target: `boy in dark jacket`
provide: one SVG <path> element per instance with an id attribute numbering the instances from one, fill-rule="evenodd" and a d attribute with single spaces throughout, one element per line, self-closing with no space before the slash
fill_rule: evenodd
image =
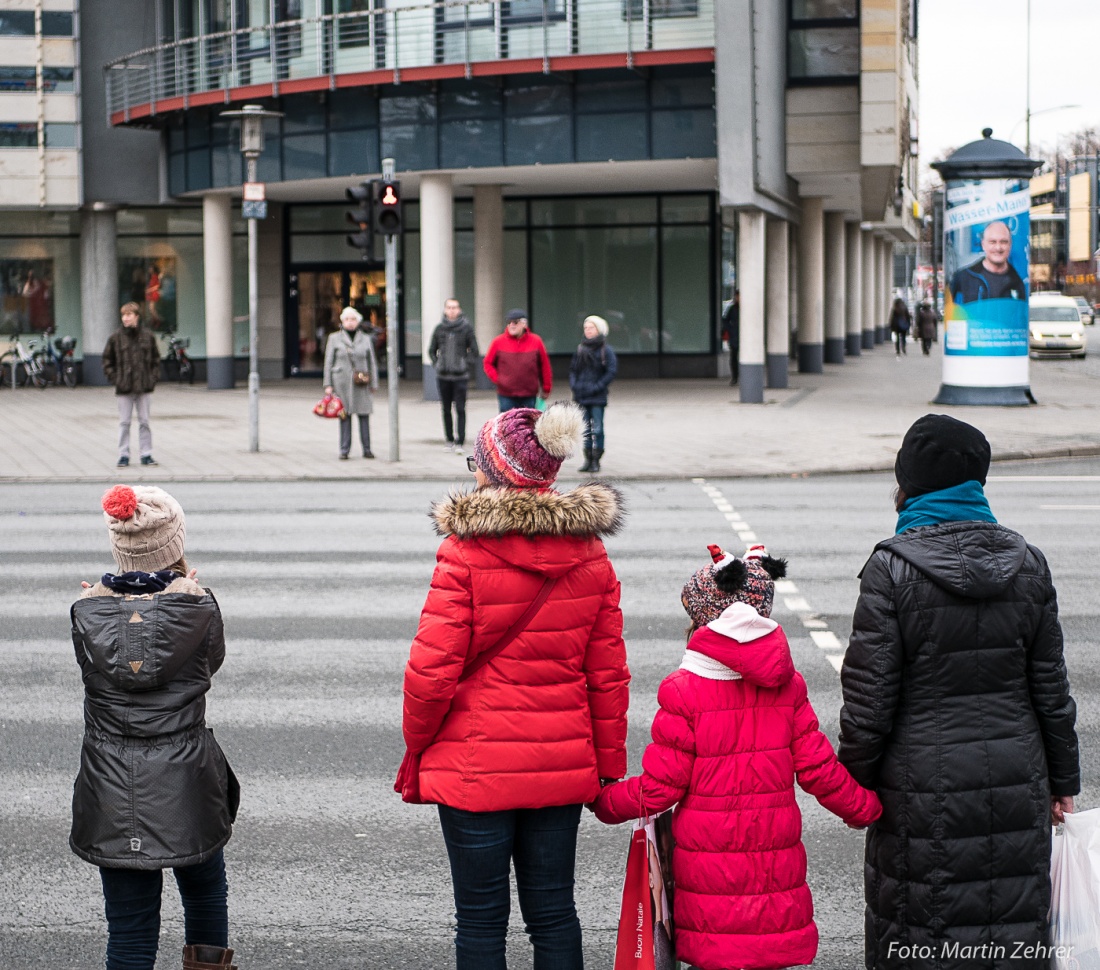
<path id="1" fill-rule="evenodd" d="M 466 406 L 470 360 L 476 358 L 479 353 L 473 326 L 464 314 L 457 299 L 450 298 L 445 301 L 443 318 L 433 331 L 429 347 L 429 355 L 435 368 L 440 397 L 447 450 L 462 451 L 465 442 Z M 452 422 L 452 405 L 456 413 Z"/>
<path id="2" fill-rule="evenodd" d="M 160 354 L 154 335 L 141 326 L 138 304 L 130 302 L 120 308 L 122 327 L 109 337 L 102 356 L 102 364 L 106 378 L 115 386 L 119 413 L 118 467 L 124 467 L 130 464 L 130 429 L 133 412 L 137 408 L 139 428 L 139 445 L 142 465 L 154 465 L 150 424 L 150 397 L 160 375 Z"/>

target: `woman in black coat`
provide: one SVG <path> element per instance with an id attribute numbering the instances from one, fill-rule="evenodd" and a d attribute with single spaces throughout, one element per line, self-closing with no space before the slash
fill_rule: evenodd
<path id="1" fill-rule="evenodd" d="M 982 490 L 991 458 L 989 444 L 978 429 L 944 415 L 926 415 L 909 429 L 896 459 L 898 534 L 878 545 L 861 573 L 861 589 L 842 673 L 843 697 L 839 757 L 857 781 L 879 793 L 884 814 L 868 831 L 865 862 L 866 968 L 1039 970 L 1049 965 L 1045 956 L 1027 956 L 1024 947 L 1047 944 L 1051 826 L 1071 810 L 1080 787 L 1074 701 L 1070 696 L 1054 587 L 1045 557 L 1019 534 L 996 523 Z"/>
<path id="2" fill-rule="evenodd" d="M 205 719 L 205 695 L 226 654 L 222 620 L 214 595 L 197 584 L 184 558 L 185 521 L 182 508 L 171 495 L 153 486 L 116 486 L 104 496 L 103 506 L 118 572 L 86 587 L 71 610 L 73 642 L 85 689 L 85 732 L 73 798 L 72 851 L 100 869 L 108 928 L 106 970 L 154 970 L 159 942 L 162 869 L 173 868 L 183 905 L 185 922 L 184 970 L 232 968 L 233 950 L 228 949 L 227 885 L 223 849 L 230 837 L 239 797 L 237 782 Z"/>
<path id="3" fill-rule="evenodd" d="M 608 399 L 608 390 L 617 373 L 617 357 L 607 342 L 609 326 L 604 318 L 591 314 L 583 322 L 583 340 L 578 346 L 571 360 L 569 378 L 574 401 L 584 409 L 586 422 L 584 443 L 585 461 L 579 471 L 598 473 L 605 448 L 604 414 Z"/>

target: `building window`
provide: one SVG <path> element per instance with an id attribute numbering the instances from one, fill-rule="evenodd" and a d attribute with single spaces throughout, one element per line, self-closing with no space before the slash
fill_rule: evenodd
<path id="1" fill-rule="evenodd" d="M 858 82 L 860 70 L 860 29 L 858 0 L 789 0 L 788 59 L 788 79 L 794 85 L 802 84 Z"/>
<path id="2" fill-rule="evenodd" d="M 38 134 L 37 123 L 0 123 L 0 148 L 36 148 L 38 144 Z"/>
<path id="3" fill-rule="evenodd" d="M 77 125 L 70 123 L 52 123 L 48 122 L 44 125 L 45 133 L 45 147 L 51 149 L 77 148 Z"/>
<path id="4" fill-rule="evenodd" d="M 648 4 L 643 0 L 622 0 L 622 19 L 627 20 L 641 20 L 645 18 L 648 5 L 648 18 L 653 19 L 698 16 L 698 0 L 648 0 Z"/>
<path id="5" fill-rule="evenodd" d="M 36 88 L 36 72 L 34 67 L 0 67 L 0 92 L 33 92 Z"/>
<path id="6" fill-rule="evenodd" d="M 0 10 L 0 36 L 33 36 L 35 32 L 33 11 L 22 11 Z"/>
<path id="7" fill-rule="evenodd" d="M 73 37 L 73 14 L 69 12 L 43 11 L 42 16 L 42 30 L 43 36 L 60 37 Z"/>
<path id="8" fill-rule="evenodd" d="M 43 71 L 43 88 L 45 92 L 52 93 L 71 92 L 75 90 L 74 79 L 74 69 L 61 67 L 45 67 Z"/>

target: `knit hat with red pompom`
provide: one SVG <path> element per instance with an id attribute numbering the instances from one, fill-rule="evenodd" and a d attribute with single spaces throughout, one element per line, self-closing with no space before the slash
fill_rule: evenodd
<path id="1" fill-rule="evenodd" d="M 158 487 L 117 485 L 104 494 L 102 505 L 110 536 L 114 558 L 120 572 L 138 571 L 153 572 L 167 568 L 183 558 L 186 531 L 183 509 L 173 497 Z"/>
<path id="2" fill-rule="evenodd" d="M 522 488 L 549 488 L 559 473 L 562 462 L 574 452 L 584 426 L 584 413 L 573 403 L 555 403 L 544 412 L 531 408 L 517 408 L 502 413 L 485 424 L 479 432 L 475 444 L 474 455 L 477 466 L 495 486 Z"/>
<path id="3" fill-rule="evenodd" d="M 732 556 L 715 544 L 708 547 L 713 562 L 694 573 L 682 589 L 682 601 L 688 614 L 696 626 L 702 627 L 716 619 L 734 602 L 745 602 L 764 617 L 770 616 L 774 597 L 774 580 L 786 575 L 786 561 L 769 556 L 763 545 L 751 545 L 741 560 Z"/>

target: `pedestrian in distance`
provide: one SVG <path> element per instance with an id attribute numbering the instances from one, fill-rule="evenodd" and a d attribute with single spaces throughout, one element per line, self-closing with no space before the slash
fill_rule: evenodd
<path id="1" fill-rule="evenodd" d="M 726 342 L 729 350 L 731 375 L 730 386 L 737 385 L 739 378 L 739 344 L 740 328 L 739 323 L 740 305 L 740 296 L 739 289 L 735 289 L 732 299 L 726 308 L 722 315 L 721 339 Z"/>
<path id="2" fill-rule="evenodd" d="M 924 300 L 920 305 L 917 315 L 917 329 L 924 355 L 929 355 L 931 346 L 937 335 L 937 329 L 940 319 L 939 315 L 928 300 Z"/>
<path id="3" fill-rule="evenodd" d="M 102 363 L 105 376 L 115 387 L 119 416 L 118 467 L 127 467 L 130 463 L 130 431 L 133 414 L 136 409 L 138 419 L 140 459 L 141 465 L 152 466 L 157 464 L 152 455 L 152 437 L 150 425 L 150 409 L 151 397 L 160 375 L 160 353 L 155 337 L 142 326 L 138 304 L 129 301 L 120 308 L 122 326 L 109 336 L 103 352 Z"/>
<path id="4" fill-rule="evenodd" d="M 153 970 L 158 952 L 163 869 L 173 868 L 184 911 L 183 970 L 232 969 L 233 950 L 228 948 L 228 893 L 223 850 L 231 835 L 240 795 L 238 783 L 205 720 L 205 696 L 226 655 L 222 618 L 213 593 L 199 585 L 185 558 L 185 516 L 177 500 L 157 487 L 117 485 L 102 500 L 116 570 L 94 584 L 86 583 L 71 611 L 73 644 L 83 680 L 85 732 L 72 804 L 71 851 L 99 868 L 108 930 L 105 970 Z"/>
<path id="5" fill-rule="evenodd" d="M 1081 787 L 1074 701 L 1070 695 L 1055 590 L 1045 557 L 1020 534 L 997 523 L 983 491 L 992 450 L 979 429 L 948 416 L 929 414 L 917 420 L 905 435 L 896 459 L 896 535 L 879 543 L 862 570 L 860 591 L 843 668 L 839 758 L 861 784 L 878 792 L 884 813 L 867 835 L 865 862 L 865 951 L 867 968 L 1039 970 L 1048 966 L 1051 830 L 1070 811 Z"/>
<path id="6" fill-rule="evenodd" d="M 340 316 L 341 327 L 329 335 L 326 345 L 323 375 L 324 393 L 337 395 L 344 404 L 347 416 L 339 419 L 339 459 L 347 460 L 351 449 L 351 416 L 358 415 L 361 448 L 364 459 L 373 459 L 374 455 L 371 449 L 370 416 L 373 410 L 373 392 L 378 389 L 378 375 L 377 362 L 372 337 L 360 329 L 363 317 L 355 308 L 350 306 L 343 309 Z"/>
<path id="7" fill-rule="evenodd" d="M 602 782 L 624 776 L 629 677 L 619 604 L 620 586 L 601 539 L 620 531 L 623 515 L 619 493 L 604 483 L 587 483 L 563 494 L 552 488 L 562 463 L 575 450 L 582 430 L 583 414 L 572 403 L 556 403 L 543 412 L 524 408 L 503 412 L 480 428 L 469 463 L 478 487 L 432 506 L 436 530 L 444 538 L 405 672 L 403 722 L 410 776 L 399 776 L 397 787 L 406 799 L 437 804 L 452 875 L 457 919 L 456 970 L 503 970 L 510 903 L 509 871 L 514 864 L 518 896 L 537 967 L 582 970 L 581 930 L 574 903 L 574 871 L 581 806 L 597 797 Z"/>
<path id="8" fill-rule="evenodd" d="M 680 598 L 691 620 L 686 651 L 679 668 L 661 682 L 650 744 L 642 757 L 643 774 L 604 788 L 593 807 L 600 821 L 616 823 L 672 809 L 675 953 L 679 959 L 701 970 L 772 968 L 811 964 L 817 951 L 817 937 L 794 781 L 852 828 L 864 828 L 881 814 L 876 794 L 860 787 L 839 763 L 809 701 L 806 684 L 794 666 L 784 630 L 770 618 L 776 579 L 785 575 L 786 562 L 769 556 L 763 546 L 752 546 L 740 560 L 711 545 L 712 562 L 694 573 L 683 587 Z"/>
<path id="9" fill-rule="evenodd" d="M 458 299 L 450 298 L 445 301 L 443 317 L 433 332 L 429 346 L 429 355 L 435 369 L 442 410 L 444 432 L 448 450 L 462 452 L 465 443 L 466 407 L 470 362 L 479 356 L 474 328 L 463 312 Z M 452 420 L 452 406 L 455 412 Z"/>
<path id="10" fill-rule="evenodd" d="M 897 357 L 907 353 L 906 344 L 906 339 L 911 327 L 912 320 L 910 312 L 904 301 L 899 297 L 894 300 L 889 319 L 889 328 L 894 335 L 896 352 Z"/>
<path id="11" fill-rule="evenodd" d="M 583 320 L 583 339 L 574 353 L 570 364 L 569 379 L 574 401 L 583 408 L 586 420 L 584 442 L 585 463 L 580 467 L 579 472 L 599 473 L 601 460 L 605 450 L 604 415 L 608 399 L 608 389 L 617 374 L 617 359 L 613 349 L 607 343 L 609 328 L 607 321 L 600 316 L 590 315 Z"/>
<path id="12" fill-rule="evenodd" d="M 514 308 L 507 315 L 504 333 L 496 337 L 490 344 L 483 363 L 484 370 L 497 389 L 499 410 L 503 412 L 515 408 L 533 408 L 540 393 L 543 398 L 549 398 L 552 388 L 552 371 L 547 351 L 541 339 L 530 330 L 526 311 Z"/>

